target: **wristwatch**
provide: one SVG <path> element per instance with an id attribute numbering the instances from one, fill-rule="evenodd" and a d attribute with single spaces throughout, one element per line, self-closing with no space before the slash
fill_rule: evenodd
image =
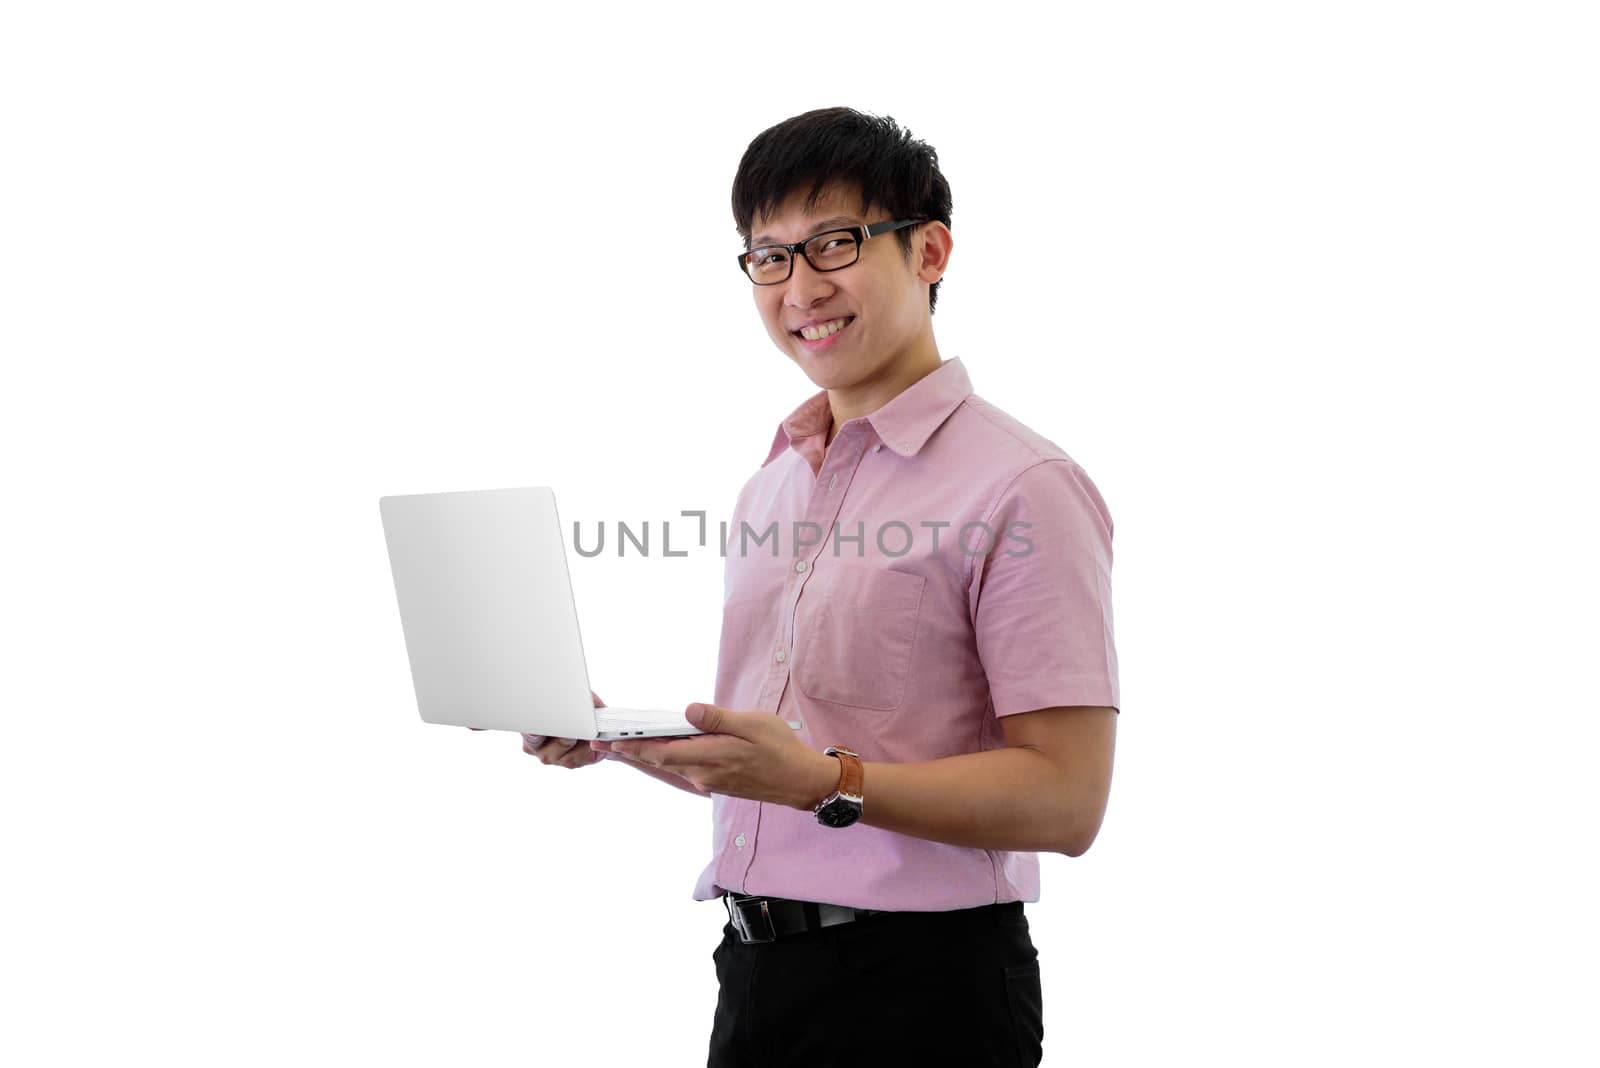
<path id="1" fill-rule="evenodd" d="M 837 757 L 841 764 L 841 775 L 838 786 L 832 794 L 817 804 L 814 810 L 818 822 L 825 826 L 839 828 L 850 826 L 861 818 L 863 810 L 863 797 L 864 769 L 857 753 L 842 746 L 828 746 L 823 754 Z"/>

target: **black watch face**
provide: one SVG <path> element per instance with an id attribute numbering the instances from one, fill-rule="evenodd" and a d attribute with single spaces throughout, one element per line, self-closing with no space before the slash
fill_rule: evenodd
<path id="1" fill-rule="evenodd" d="M 859 806 L 852 802 L 841 799 L 837 799 L 823 808 L 819 814 L 821 822 L 830 827 L 846 827 L 857 821 L 861 813 Z"/>

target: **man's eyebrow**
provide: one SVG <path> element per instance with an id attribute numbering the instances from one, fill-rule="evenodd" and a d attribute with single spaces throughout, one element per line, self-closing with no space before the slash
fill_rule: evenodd
<path id="1" fill-rule="evenodd" d="M 837 216 L 818 221 L 809 236 L 840 225 L 857 225 L 856 219 L 851 216 Z M 778 243 L 776 238 L 769 234 L 762 234 L 752 239 L 752 247 L 768 244 Z"/>

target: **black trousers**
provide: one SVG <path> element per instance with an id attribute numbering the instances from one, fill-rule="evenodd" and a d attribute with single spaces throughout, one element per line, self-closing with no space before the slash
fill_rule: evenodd
<path id="1" fill-rule="evenodd" d="M 790 935 L 769 943 L 741 944 L 731 923 L 724 923 L 721 942 L 712 954 L 720 991 L 710 1041 L 708 1068 L 758 1068 L 850 1066 L 949 1065 L 1032 1068 L 1041 1062 L 1043 1031 L 1041 980 L 1038 959 L 1021 901 L 955 911 L 882 913 L 833 927 Z"/>

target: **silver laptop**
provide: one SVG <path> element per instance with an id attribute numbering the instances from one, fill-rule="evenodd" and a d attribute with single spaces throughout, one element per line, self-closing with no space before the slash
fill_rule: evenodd
<path id="1" fill-rule="evenodd" d="M 546 486 L 381 497 L 379 503 L 420 717 L 426 722 L 581 739 L 692 735 L 701 733 L 680 711 L 593 707 L 562 532 L 552 490 Z"/>

